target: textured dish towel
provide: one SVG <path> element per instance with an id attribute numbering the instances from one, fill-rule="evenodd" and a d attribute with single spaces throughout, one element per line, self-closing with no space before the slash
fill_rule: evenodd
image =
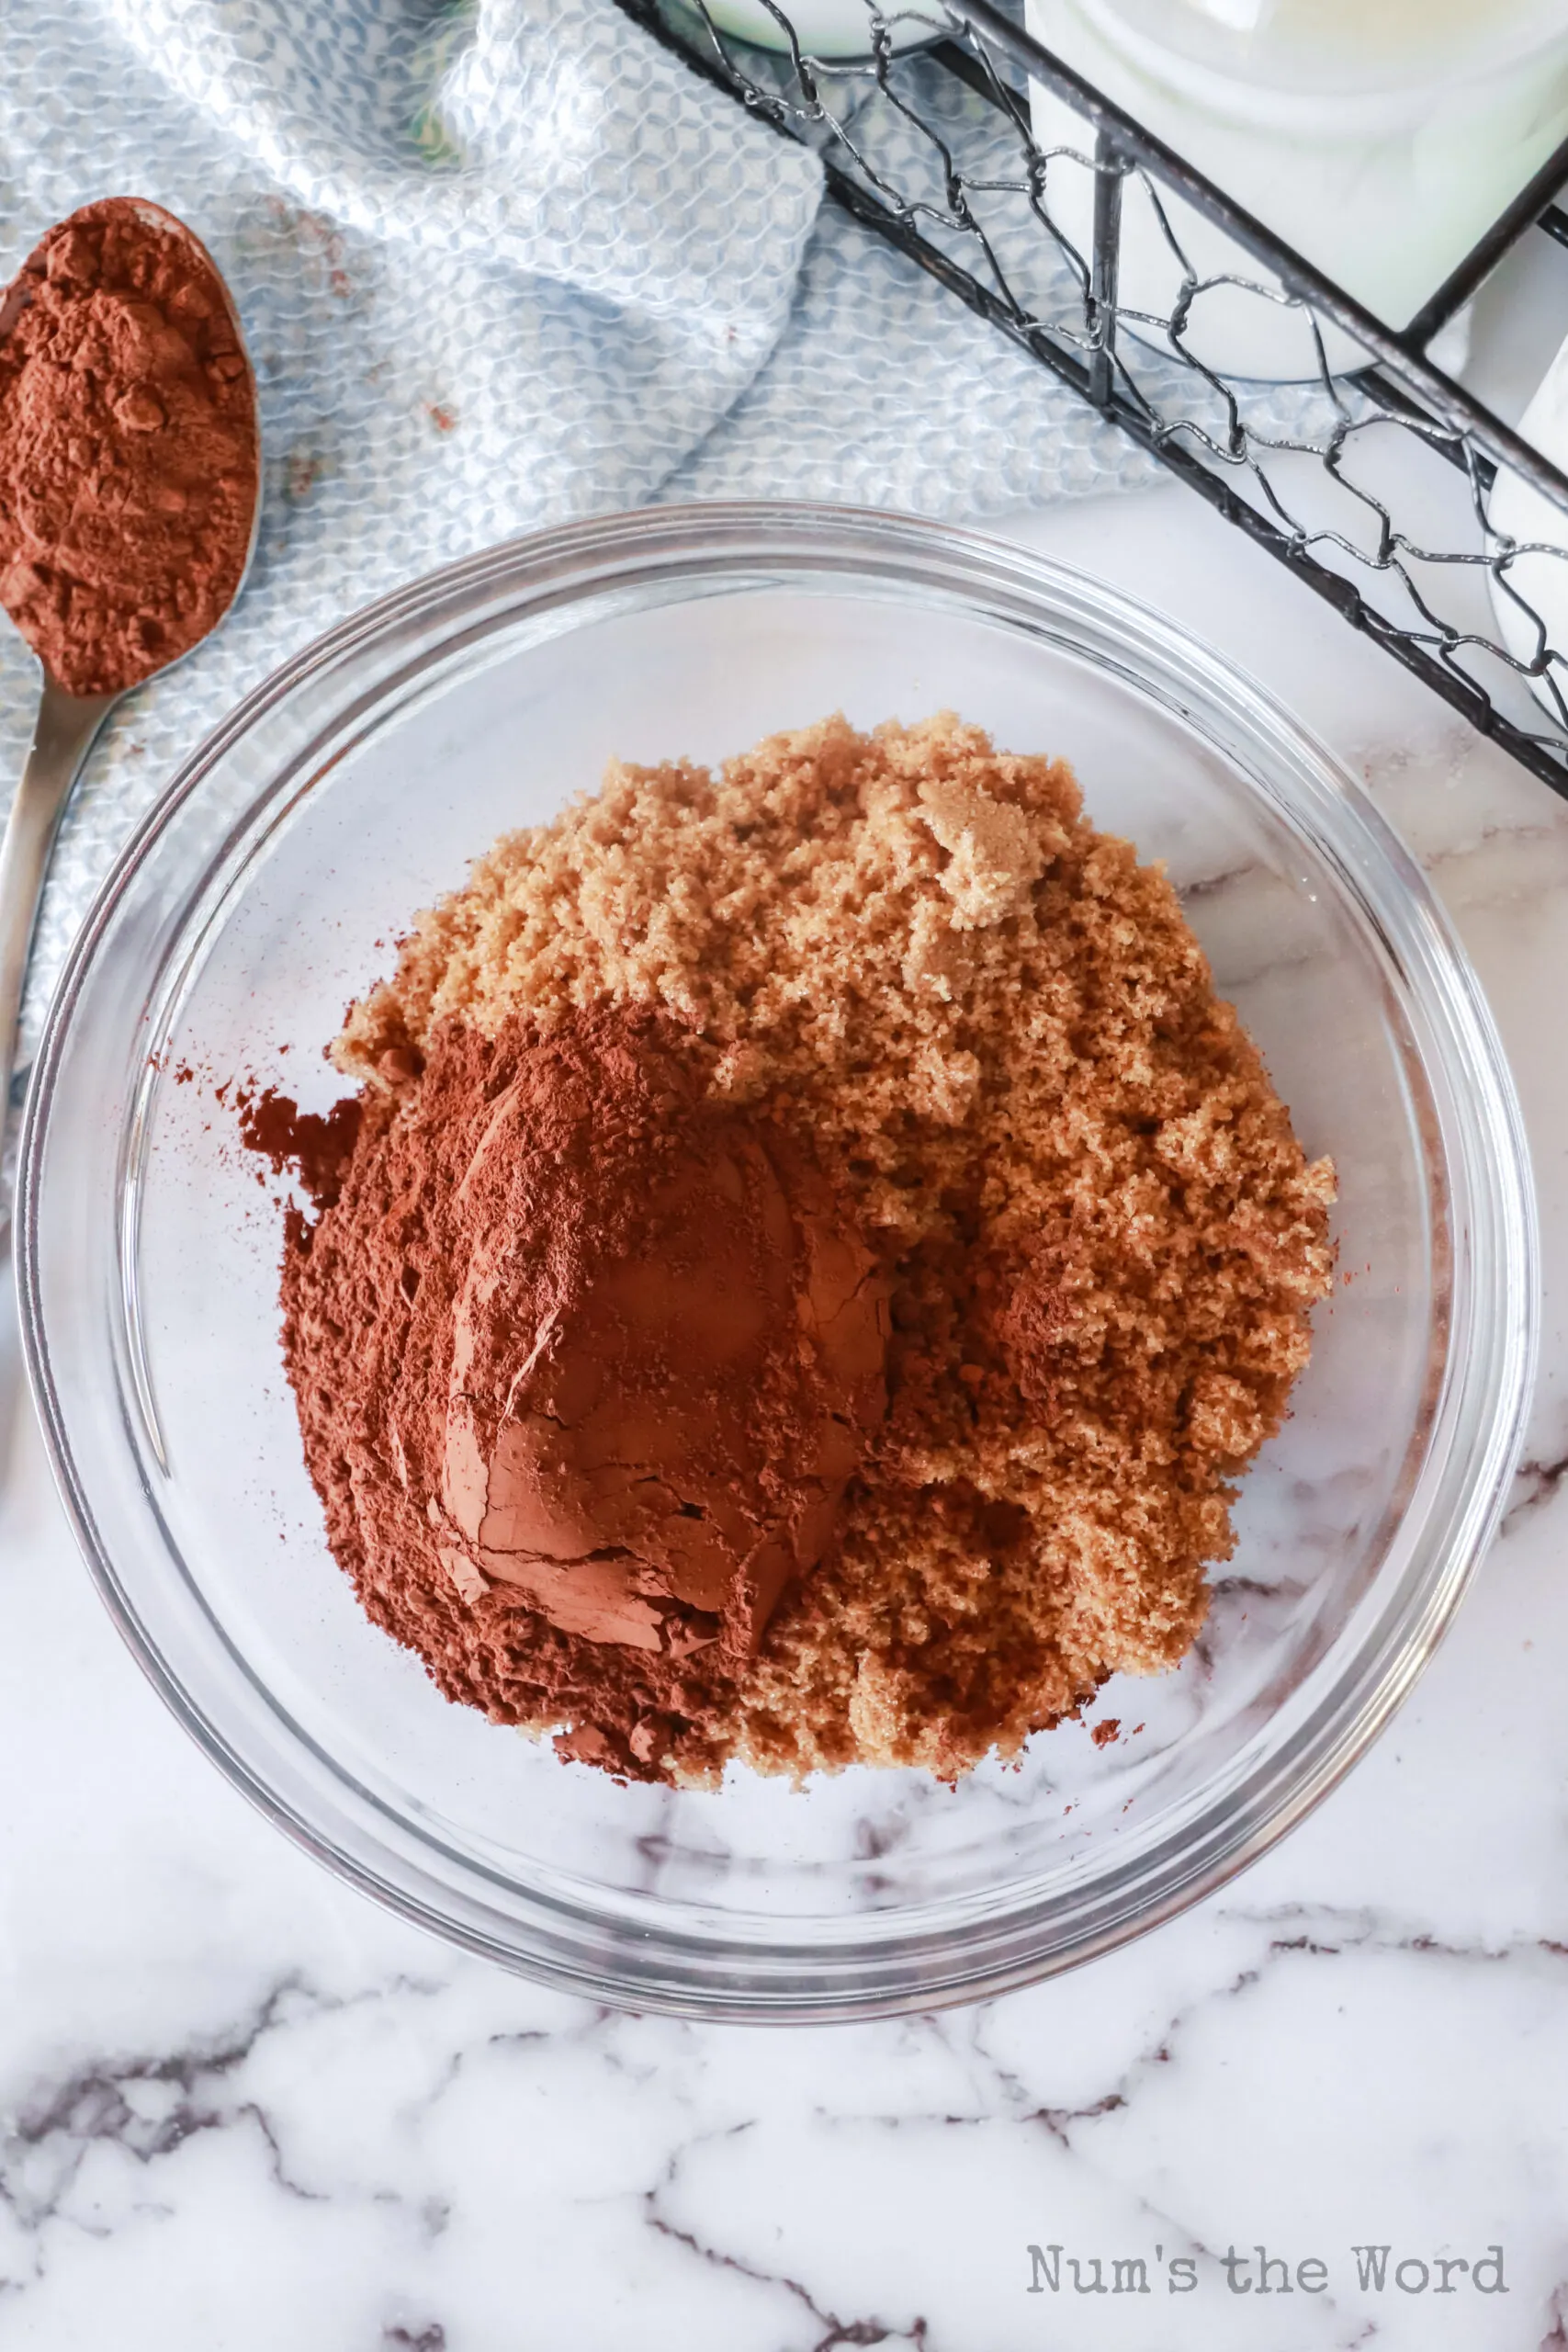
<path id="1" fill-rule="evenodd" d="M 190 660 L 127 699 L 104 733 L 64 823 L 38 936 L 17 1065 L 25 1068 L 71 937 L 114 854 L 180 761 L 237 698 L 292 651 L 352 609 L 439 564 L 532 527 L 664 497 L 812 496 L 965 515 L 1146 475 L 1149 461 L 1002 338 L 822 197 L 819 165 L 704 83 L 604 0 L 6 0 L 0 99 L 0 277 L 10 276 L 51 221 L 105 194 L 141 194 L 174 209 L 206 240 L 236 295 L 260 382 L 265 510 L 251 582 L 228 623 Z M 21 764 L 37 684 L 31 656 L 0 621 L 0 808 Z M 949 83 L 973 139 L 997 119 Z"/>

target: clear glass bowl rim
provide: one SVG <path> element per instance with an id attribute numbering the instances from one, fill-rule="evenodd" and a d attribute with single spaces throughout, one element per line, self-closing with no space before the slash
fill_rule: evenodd
<path id="1" fill-rule="evenodd" d="M 849 2019 L 987 1997 L 1095 1958 L 1191 1906 L 1257 1860 L 1319 1804 L 1382 1732 L 1431 1657 L 1496 1528 L 1523 1436 L 1539 1326 L 1537 1219 L 1523 1124 L 1499 1038 L 1467 959 L 1416 863 L 1348 772 L 1268 691 L 1163 615 L 1099 581 L 1016 546 L 947 524 L 859 509 L 779 501 L 638 509 L 547 529 L 445 567 L 355 614 L 274 671 L 191 754 L 119 854 L 80 932 L 51 1006 L 28 1096 L 19 1161 L 17 1263 L 25 1361 L 56 1480 L 91 1576 L 136 1660 L 201 1749 L 266 1816 L 334 1872 L 423 1928 L 511 1968 L 597 2000 L 708 2018 L 780 2023 Z M 955 598 L 974 614 L 1050 629 L 1052 616 L 1109 629 L 1127 653 L 1123 676 L 1237 760 L 1236 732 L 1292 769 L 1308 804 L 1291 810 L 1377 927 L 1445 1049 L 1438 1100 L 1457 1240 L 1452 1328 L 1474 1340 L 1449 1373 L 1412 1507 L 1424 1494 L 1427 1521 L 1393 1606 L 1375 1614 L 1349 1667 L 1299 1734 L 1179 1838 L 1091 1880 L 1065 1904 L 1021 1902 L 900 1934 L 885 1921 L 850 1919 L 838 1940 L 647 1931 L 539 1893 L 501 1916 L 473 1889 L 462 1895 L 387 1844 L 329 1826 L 257 1771 L 160 1655 L 97 1528 L 73 1454 L 46 1326 L 40 1267 L 44 1160 L 74 1012 L 105 931 L 178 810 L 244 738 L 310 687 L 406 641 L 433 663 L 514 624 L 521 613 L 670 583 L 833 584 Z M 330 730 L 373 709 L 401 673 L 391 671 L 358 701 L 334 703 Z"/>

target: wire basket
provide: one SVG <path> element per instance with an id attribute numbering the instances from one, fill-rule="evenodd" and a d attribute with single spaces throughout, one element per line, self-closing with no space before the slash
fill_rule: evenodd
<path id="1" fill-rule="evenodd" d="M 769 124 L 821 154 L 830 196 L 1067 383 L 1555 790 L 1568 797 L 1568 616 L 1557 647 L 1544 606 L 1568 603 L 1568 479 L 1435 363 L 1443 330 L 1510 245 L 1535 224 L 1568 244 L 1568 218 L 1549 202 L 1568 174 L 1568 147 L 1554 154 L 1405 328 L 1390 329 L 986 0 L 866 1 L 865 55 L 845 61 L 807 54 L 783 0 L 758 0 L 782 47 L 753 47 L 723 29 L 707 0 L 619 0 L 626 11 Z M 1289 383 L 1263 383 L 1215 359 L 1204 330 L 1223 302 L 1234 342 L 1251 305 L 1276 332 L 1286 321 L 1303 356 Z M 1124 300 L 1128 198 L 1145 207 L 1168 264 L 1158 306 Z M 1242 266 L 1206 270 L 1189 256 L 1192 214 L 1230 238 Z M 1038 143 L 1033 96 L 1071 110 L 1072 141 Z"/>

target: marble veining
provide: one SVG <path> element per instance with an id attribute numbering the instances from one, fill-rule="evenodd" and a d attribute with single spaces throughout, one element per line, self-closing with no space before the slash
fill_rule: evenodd
<path id="1" fill-rule="evenodd" d="M 1333 741 L 1429 871 L 1485 983 L 1518 1081 L 1537 1164 L 1546 1280 L 1543 1367 L 1524 1461 L 1499 1542 L 1438 1658 L 1381 1743 L 1314 1816 L 1252 1871 L 1181 1919 L 1071 1977 L 978 2007 L 848 2029 L 755 2033 L 609 2012 L 515 1981 L 420 1937 L 314 1869 L 207 1768 L 141 1681 L 78 1566 L 17 1380 L 12 1336 L 0 1348 L 0 2344 L 236 2352 L 836 2352 L 839 2346 L 913 2346 L 920 2352 L 1568 2352 L 1568 1713 L 1560 1701 L 1568 1619 L 1568 1117 L 1559 1034 L 1568 986 L 1568 814 L 1288 579 L 1168 491 L 1014 523 L 1030 543 L 1109 573 L 1224 643 Z M 1281 1560 L 1277 1576 L 1224 1578 L 1220 1605 L 1289 1604 L 1302 1572 Z M 900 1829 L 896 1814 L 863 1825 L 867 1879 Z M 1361 2284 L 1356 2249 L 1389 2249 L 1383 2286 Z M 666 1864 L 656 1820 L 644 1843 L 650 1884 Z M 1247 879 L 1218 873 L 1199 888 L 1220 896 Z"/>

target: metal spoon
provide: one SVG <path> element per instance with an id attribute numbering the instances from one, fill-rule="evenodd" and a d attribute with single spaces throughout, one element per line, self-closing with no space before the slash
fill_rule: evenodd
<path id="1" fill-rule="evenodd" d="M 9 1113 L 20 1106 L 28 1072 L 11 1073 L 20 1005 L 35 923 L 52 848 L 67 801 L 104 721 L 124 695 L 148 681 L 146 676 L 118 692 L 80 696 L 67 692 L 45 669 L 30 750 L 0 845 L 0 1069 L 8 1082 L 0 1098 L 0 1158 Z M 240 355 L 254 418 L 255 379 L 232 298 L 205 247 L 185 224 L 156 205 L 137 199 L 130 207 L 145 223 L 179 236 L 211 273 L 223 296 Z M 235 597 L 243 585 L 255 547 L 261 503 L 259 468 L 249 543 Z M 4 1250 L 10 1221 L 9 1201 L 0 1197 L 0 1250 Z M 194 644 L 147 675 L 156 675 L 196 649 Z"/>

